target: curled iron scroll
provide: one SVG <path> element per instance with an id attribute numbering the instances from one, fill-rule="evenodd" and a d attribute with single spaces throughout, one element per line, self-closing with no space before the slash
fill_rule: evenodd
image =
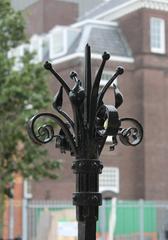
<path id="1" fill-rule="evenodd" d="M 40 118 L 47 118 L 51 120 L 60 126 L 65 135 L 68 140 L 71 149 L 71 153 L 76 154 L 76 148 L 74 138 L 68 127 L 66 123 L 65 123 L 57 116 L 51 113 L 39 113 L 31 118 L 28 123 L 27 127 L 28 131 L 28 133 L 32 141 L 37 144 L 45 144 L 53 140 L 54 136 L 55 138 L 59 135 L 55 135 L 53 126 L 49 124 L 44 124 L 41 126 L 40 127 L 36 126 L 38 120 L 40 120 Z"/>
<path id="2" fill-rule="evenodd" d="M 136 120 L 132 118 L 122 118 L 121 120 L 120 118 L 121 125 L 121 127 L 123 123 L 127 123 L 125 124 L 130 125 L 128 127 L 120 128 L 118 135 L 120 139 L 120 140 L 124 145 L 131 146 L 135 146 L 137 145 L 142 141 L 143 137 L 143 129 L 140 123 Z"/>

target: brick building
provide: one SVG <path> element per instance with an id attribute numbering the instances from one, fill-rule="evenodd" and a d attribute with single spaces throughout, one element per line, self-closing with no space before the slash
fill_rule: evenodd
<path id="1" fill-rule="evenodd" d="M 67 82 L 71 87 L 73 84 L 69 77 L 70 71 L 75 70 L 82 81 L 84 74 L 84 49 L 87 42 L 91 45 L 92 53 L 92 76 L 94 77 L 98 69 L 101 62 L 101 56 L 104 51 L 108 51 L 111 55 L 110 61 L 107 62 L 101 81 L 102 87 L 108 79 L 109 80 L 118 65 L 122 65 L 125 69 L 125 73 L 117 79 L 116 83 L 120 88 L 124 96 L 124 102 L 119 111 L 120 117 L 132 117 L 140 121 L 144 128 L 144 138 L 142 143 L 135 148 L 123 146 L 120 142 L 116 147 L 115 151 L 109 151 L 110 141 L 109 138 L 100 158 L 105 166 L 104 172 L 100 178 L 100 190 L 113 196 L 114 195 L 121 199 L 129 199 L 164 200 L 168 200 L 168 188 L 167 161 L 168 149 L 166 144 L 167 136 L 166 120 L 168 116 L 167 104 L 168 100 L 168 4 L 167 0 L 118 0 L 104 1 L 99 5 L 79 17 L 78 16 L 78 7 L 75 1 L 60 1 L 32 0 L 32 4 L 23 11 L 27 24 L 27 32 L 30 37 L 30 49 L 38 52 L 34 61 L 39 62 L 49 59 L 53 63 L 56 70 Z M 55 181 L 45 179 L 38 182 L 23 183 L 19 176 L 16 180 L 15 191 L 15 199 L 19 201 L 23 194 L 25 198 L 41 199 L 70 200 L 75 189 L 75 178 L 71 169 L 72 159 L 67 152 L 64 156 L 53 144 L 49 147 L 51 158 L 62 159 L 62 167 L 59 171 L 59 179 Z M 112 87 L 110 87 L 104 101 L 108 104 L 114 104 L 114 99 Z M 28 46 L 24 44 L 11 53 L 20 58 Z M 51 87 L 51 91 L 53 95 L 57 92 L 59 85 L 53 78 Z M 64 105 L 64 109 L 71 114 L 71 109 L 69 109 L 68 99 L 65 98 Z M 21 227 L 21 206 L 15 214 L 20 216 L 18 225 Z M 6 237 L 8 234 L 8 229 L 4 229 Z M 15 229 L 18 235 L 22 229 Z"/>
<path id="2" fill-rule="evenodd" d="M 168 199 L 168 189 L 167 185 L 168 177 L 166 172 L 167 161 L 166 157 L 168 152 L 166 141 L 167 136 L 166 131 L 167 106 L 168 62 L 168 36 L 167 32 L 168 24 L 168 2 L 164 0 L 134 0 L 127 1 L 123 0 L 117 1 L 112 0 L 104 2 L 81 17 L 78 22 L 65 26 L 65 22 L 56 22 L 56 28 L 48 23 L 48 27 L 37 31 L 38 35 L 33 35 L 31 42 L 32 46 L 37 49 L 38 56 L 37 61 L 48 59 L 54 64 L 55 68 L 63 78 L 67 79 L 68 84 L 73 84 L 69 78 L 69 72 L 73 70 L 77 71 L 81 80 L 83 78 L 84 60 L 84 47 L 87 42 L 91 45 L 92 51 L 92 76 L 94 76 L 101 62 L 101 55 L 105 50 L 111 53 L 111 59 L 107 64 L 103 76 L 102 85 L 110 78 L 118 65 L 122 65 L 125 69 L 125 73 L 117 79 L 117 83 L 124 95 L 124 102 L 119 111 L 120 117 L 133 117 L 141 122 L 144 128 L 144 140 L 137 148 L 126 147 L 119 144 L 114 152 L 109 151 L 110 142 L 107 143 L 100 158 L 106 167 L 101 179 L 101 190 L 108 190 L 116 194 L 119 199 L 137 199 L 164 200 Z M 60 170 L 59 179 L 54 182 L 50 180 L 43 180 L 37 183 L 32 182 L 32 196 L 36 199 L 56 199 L 61 200 L 70 199 L 75 188 L 75 181 L 71 169 L 72 160 L 68 154 L 63 155 L 51 145 L 50 152 L 51 156 L 63 160 L 63 168 Z M 106 103 L 110 104 L 114 103 L 112 88 L 110 88 L 106 97 Z M 58 91 L 58 84 L 53 79 L 52 87 L 53 95 Z M 64 104 L 69 113 L 69 106 L 66 99 Z M 74 19 L 74 14 L 72 14 L 70 24 Z M 43 31 L 43 35 L 39 34 Z"/>
<path id="3" fill-rule="evenodd" d="M 117 65 L 121 65 L 125 67 L 125 74 L 118 79 L 118 83 L 124 95 L 124 103 L 119 111 L 121 116 L 131 116 L 137 119 L 143 124 L 144 130 L 144 138 L 143 143 L 135 148 L 126 147 L 119 144 L 114 152 L 109 152 L 108 148 L 110 143 L 107 144 L 100 159 L 103 160 L 105 166 L 111 168 L 106 168 L 107 174 L 111 173 L 111 189 L 108 185 L 109 183 L 104 180 L 102 188 L 108 188 L 117 194 L 120 199 L 139 199 L 164 200 L 168 199 L 167 176 L 166 172 L 167 160 L 166 134 L 167 100 L 166 88 L 168 83 L 167 81 L 168 44 L 167 28 L 168 20 L 167 14 L 168 8 L 168 3 L 165 1 L 109 1 L 102 4 L 89 12 L 78 22 L 68 27 L 58 27 L 52 30 L 57 38 L 55 45 L 50 52 L 49 58 L 55 64 L 55 68 L 65 79 L 69 79 L 69 72 L 73 69 L 77 71 L 81 80 L 83 76 L 84 54 L 84 46 L 88 41 L 92 48 L 92 77 L 100 66 L 101 54 L 106 50 L 110 52 L 111 58 L 107 65 L 103 76 L 105 81 L 110 78 Z M 57 150 L 54 149 L 52 154 L 64 160 L 65 167 L 57 182 L 53 182 L 44 180 L 41 183 L 33 183 L 32 188 L 34 198 L 48 198 L 67 199 L 71 198 L 71 194 L 74 190 L 74 177 L 70 170 L 71 162 L 70 157 L 57 154 Z M 112 104 L 113 100 L 112 90 L 109 88 L 109 93 L 106 97 L 106 102 Z M 57 91 L 58 87 L 54 80 L 52 88 L 53 94 Z M 73 36 L 72 43 L 68 37 L 71 32 Z M 65 39 L 64 44 L 59 45 L 59 41 L 63 43 L 61 39 Z M 44 187 L 41 190 L 40 184 Z"/>

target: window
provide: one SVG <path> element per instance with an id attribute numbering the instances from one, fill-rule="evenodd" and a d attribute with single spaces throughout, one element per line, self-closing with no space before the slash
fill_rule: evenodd
<path id="1" fill-rule="evenodd" d="M 42 46 L 43 50 L 43 60 L 46 59 L 47 59 L 50 57 L 48 56 L 49 52 L 49 36 L 48 35 L 44 35 L 43 38 L 43 42 Z"/>
<path id="2" fill-rule="evenodd" d="M 49 39 L 49 55 L 50 59 L 53 59 L 64 54 L 65 54 L 67 48 L 66 39 L 66 29 L 64 28 L 57 27 L 55 28 L 50 32 Z"/>
<path id="3" fill-rule="evenodd" d="M 72 27 L 62 27 L 58 26 L 56 27 L 50 31 L 49 36 L 49 55 L 50 59 L 53 59 L 61 56 L 67 53 L 68 48 L 71 46 L 77 37 L 79 35 L 80 31 L 79 29 L 76 29 Z"/>
<path id="4" fill-rule="evenodd" d="M 111 191 L 117 193 L 119 193 L 119 169 L 114 167 L 104 167 L 101 175 L 100 176 L 100 185 L 99 183 L 100 188 L 100 192 L 107 191 Z"/>
<path id="5" fill-rule="evenodd" d="M 101 81 L 100 82 L 100 86 L 102 86 L 102 87 L 106 85 L 106 83 L 110 80 L 114 73 L 115 72 L 108 71 L 104 71 L 102 74 Z M 115 79 L 115 80 L 112 84 L 111 86 L 113 86 L 113 84 L 116 84 L 117 86 L 117 79 Z"/>
<path id="6" fill-rule="evenodd" d="M 152 17 L 150 20 L 150 42 L 151 52 L 158 53 L 165 53 L 165 21 L 163 19 Z"/>
<path id="7" fill-rule="evenodd" d="M 30 180 L 26 179 L 24 181 L 24 189 L 23 187 L 24 191 L 24 198 L 27 199 L 31 199 L 32 198 L 31 185 L 31 180 L 29 179 Z"/>
<path id="8" fill-rule="evenodd" d="M 15 59 L 15 63 L 13 69 L 13 70 L 18 71 L 23 67 L 23 64 L 21 63 L 21 59 L 24 55 L 25 51 L 29 51 L 29 45 L 27 44 L 23 44 L 19 46 L 10 50 L 8 53 L 8 58 L 13 58 Z"/>
<path id="9" fill-rule="evenodd" d="M 35 52 L 35 57 L 34 55 L 33 63 L 38 63 L 42 61 L 43 59 L 43 38 L 39 36 L 35 35 L 30 39 L 30 52 Z"/>

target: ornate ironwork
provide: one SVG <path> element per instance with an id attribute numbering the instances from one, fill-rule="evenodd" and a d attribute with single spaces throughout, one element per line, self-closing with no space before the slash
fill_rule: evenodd
<path id="1" fill-rule="evenodd" d="M 98 218 L 98 206 L 101 205 L 101 195 L 99 192 L 99 188 L 98 177 L 101 172 L 103 167 L 102 163 L 98 160 L 107 138 L 107 136 L 111 136 L 111 143 L 110 150 L 114 150 L 118 142 L 118 138 L 125 146 L 134 146 L 140 143 L 143 137 L 143 129 L 141 125 L 137 120 L 130 118 L 119 118 L 118 109 L 123 102 L 123 97 L 117 85 L 114 84 L 114 80 L 120 75 L 124 73 L 124 69 L 120 66 L 117 68 L 115 73 L 102 89 L 100 89 L 100 83 L 102 74 L 106 63 L 110 58 L 110 54 L 105 52 L 102 56 L 102 62 L 93 83 L 92 84 L 91 69 L 91 52 L 90 47 L 87 43 L 85 50 L 85 76 L 83 81 L 79 80 L 78 76 L 76 72 L 71 72 L 70 77 L 74 82 L 74 87 L 71 89 L 58 73 L 54 69 L 51 63 L 47 62 L 45 63 L 44 67 L 53 74 L 60 83 L 60 88 L 53 101 L 53 107 L 59 115 L 56 115 L 52 113 L 40 113 L 32 117 L 28 123 L 28 132 L 31 139 L 38 144 L 45 144 L 51 141 L 55 141 L 56 148 L 60 148 L 62 153 L 69 151 L 76 159 L 73 163 L 72 167 L 74 172 L 76 175 L 76 192 L 73 197 L 73 202 L 77 209 L 77 219 L 79 223 L 78 240 L 84 240 L 89 239 L 94 240 L 96 231 L 96 222 Z M 105 105 L 103 99 L 106 92 L 113 82 L 113 89 L 115 100 L 114 105 Z M 63 91 L 65 91 L 68 96 L 73 112 L 73 119 L 62 109 L 63 101 Z M 46 117 L 53 121 L 54 125 L 50 122 L 47 124 L 43 124 L 43 119 Z M 57 134 L 56 131 L 58 130 L 57 125 L 61 128 Z M 128 127 L 123 127 L 126 123 Z"/>

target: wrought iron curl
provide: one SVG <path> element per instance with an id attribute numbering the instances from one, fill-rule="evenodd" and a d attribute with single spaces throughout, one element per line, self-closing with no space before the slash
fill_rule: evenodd
<path id="1" fill-rule="evenodd" d="M 51 120 L 55 123 L 59 125 L 64 133 L 68 142 L 69 142 L 70 148 L 69 150 L 73 153 L 71 154 L 76 154 L 76 147 L 75 143 L 74 138 L 67 125 L 62 119 L 55 115 L 51 113 L 39 113 L 31 118 L 28 123 L 27 127 L 29 136 L 34 143 L 39 144 L 39 145 L 48 143 L 52 141 L 54 137 L 57 138 L 58 136 L 55 132 L 53 127 L 52 125 L 44 124 L 42 126 L 38 127 L 36 125 L 39 119 L 40 120 L 42 118 L 46 118 Z"/>
<path id="2" fill-rule="evenodd" d="M 130 146 L 135 146 L 139 144 L 142 140 L 143 138 L 143 129 L 140 123 L 136 120 L 132 118 L 124 118 L 120 119 L 122 126 L 122 123 L 126 123 L 130 126 L 126 128 L 121 128 L 119 131 L 119 138 L 121 142 L 125 145 Z"/>
<path id="3" fill-rule="evenodd" d="M 37 133 L 38 133 L 37 137 L 39 140 L 39 144 L 40 142 L 45 144 L 51 142 L 55 135 L 54 134 L 54 130 L 52 126 L 53 125 L 45 124 L 42 126 L 41 126 L 37 129 Z"/>

